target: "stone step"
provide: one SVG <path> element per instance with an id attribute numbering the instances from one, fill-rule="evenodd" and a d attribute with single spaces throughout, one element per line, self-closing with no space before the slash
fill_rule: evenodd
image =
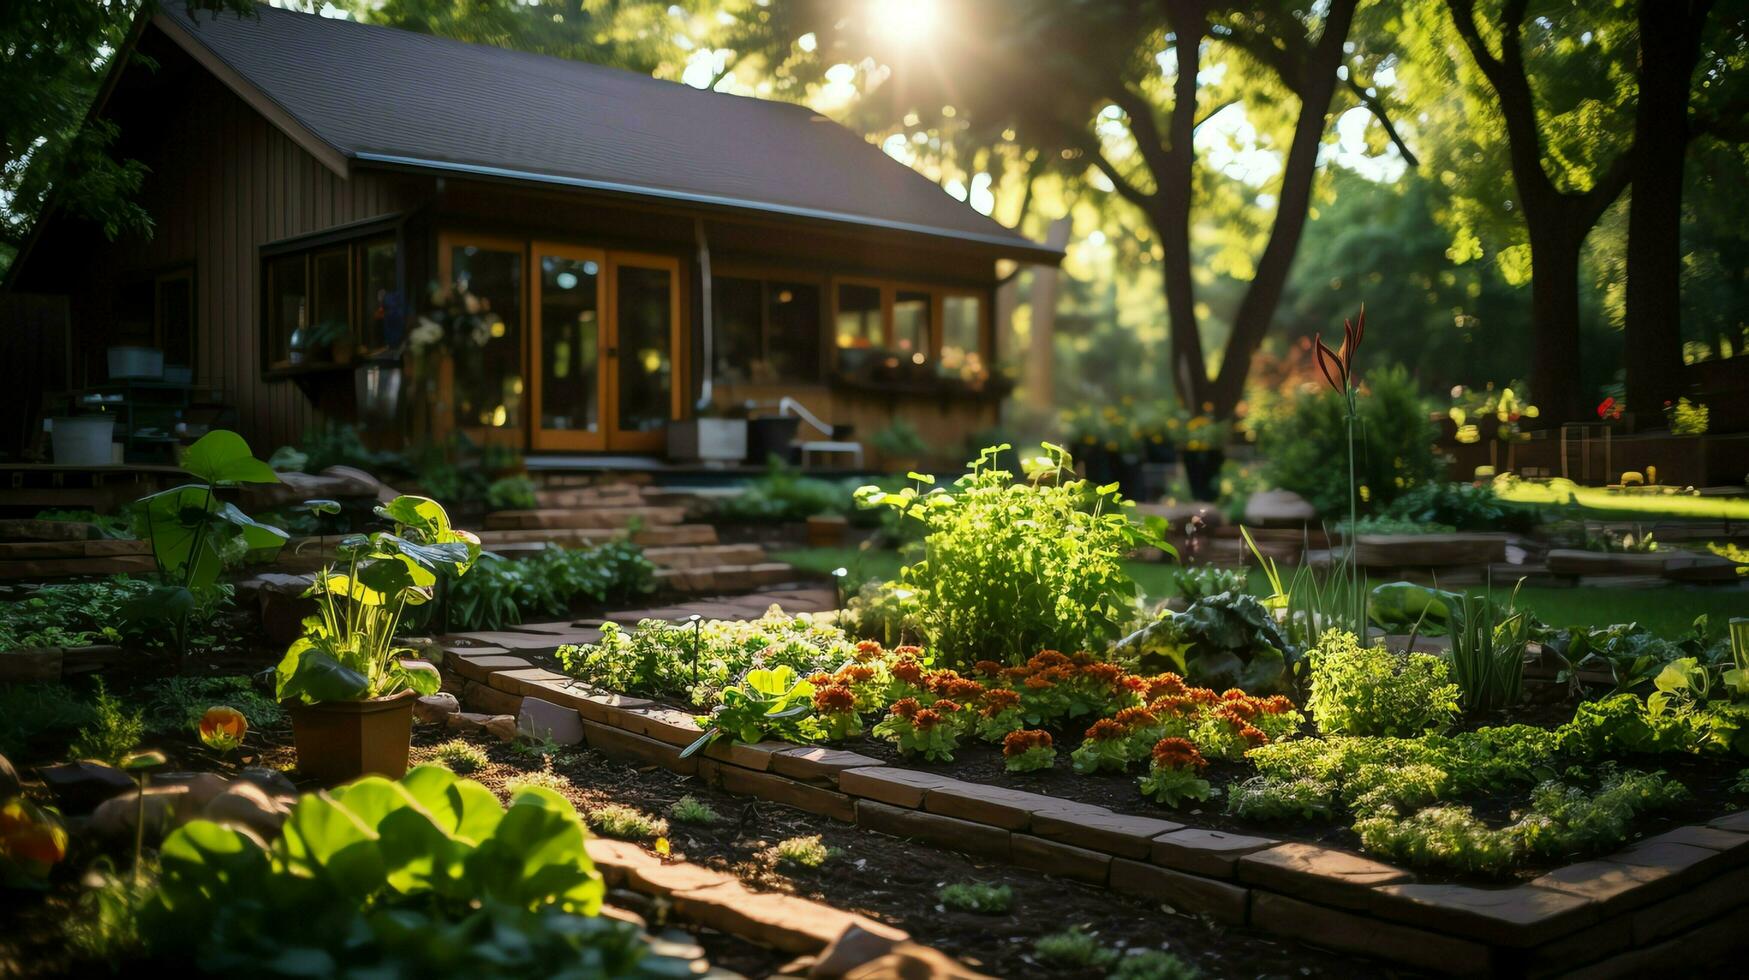
<path id="1" fill-rule="evenodd" d="M 684 569 L 709 568 L 728 565 L 751 565 L 765 563 L 766 557 L 764 549 L 757 544 L 703 545 L 651 547 L 644 550 L 644 556 L 659 568 Z M 504 542 L 491 546 L 490 550 L 502 557 L 517 559 L 530 557 L 550 547 L 562 546 L 548 541 Z"/>
<path id="2" fill-rule="evenodd" d="M 609 506 L 574 509 L 547 509 L 499 511 L 486 515 L 485 526 L 488 530 L 515 529 L 558 529 L 565 528 L 622 529 L 636 521 L 645 527 L 681 524 L 686 518 L 686 509 L 681 507 L 654 507 L 640 506 Z"/>
<path id="3" fill-rule="evenodd" d="M 762 562 L 749 565 L 726 565 L 692 568 L 662 568 L 657 570 L 656 579 L 659 587 L 677 592 L 702 593 L 746 592 L 765 586 L 794 581 L 797 576 L 796 569 L 784 562 Z"/>
<path id="4" fill-rule="evenodd" d="M 623 530 L 601 528 L 555 528 L 551 529 L 515 529 L 482 531 L 479 535 L 483 547 L 492 550 L 501 545 L 528 542 L 548 542 L 576 547 L 601 543 L 623 535 Z M 645 547 L 661 547 L 691 545 L 714 545 L 718 543 L 715 527 L 703 524 L 673 524 L 646 527 L 631 536 L 633 541 Z"/>

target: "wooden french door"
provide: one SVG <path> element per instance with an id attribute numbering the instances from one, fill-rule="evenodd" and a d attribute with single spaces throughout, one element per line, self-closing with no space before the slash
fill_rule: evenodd
<path id="1" fill-rule="evenodd" d="M 534 272 L 531 279 L 531 445 L 537 449 L 588 451 L 660 451 L 665 447 L 667 422 L 680 417 L 683 341 L 678 260 L 670 257 L 618 252 L 550 242 L 534 242 L 531 250 Z"/>

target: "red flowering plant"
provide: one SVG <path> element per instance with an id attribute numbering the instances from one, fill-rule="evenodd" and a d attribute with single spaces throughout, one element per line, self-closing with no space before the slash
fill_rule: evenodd
<path id="1" fill-rule="evenodd" d="M 887 703 L 885 695 L 892 679 L 884 663 L 877 661 L 867 663 L 848 663 L 838 669 L 831 677 L 832 684 L 848 688 L 854 695 L 857 710 L 864 713 L 878 710 Z"/>
<path id="2" fill-rule="evenodd" d="M 974 724 L 975 733 L 981 739 L 991 742 L 1003 741 L 1008 735 L 1025 726 L 1021 705 L 1021 694 L 1009 688 L 989 688 L 977 701 L 977 717 Z"/>
<path id="3" fill-rule="evenodd" d="M 1152 748 L 1149 773 L 1138 779 L 1139 788 L 1144 795 L 1166 805 L 1175 807 L 1185 800 L 1203 801 L 1220 792 L 1201 776 L 1209 763 L 1196 746 L 1185 738 L 1167 737 L 1159 740 Z"/>
<path id="4" fill-rule="evenodd" d="M 890 679 L 887 689 L 887 700 L 892 701 L 908 698 L 916 698 L 926 702 L 932 698 L 925 685 L 925 678 L 929 671 L 928 659 L 921 648 L 913 646 L 900 646 L 891 651 L 886 667 L 886 671 Z"/>
<path id="5" fill-rule="evenodd" d="M 816 719 L 820 722 L 825 737 L 830 740 L 844 740 L 860 735 L 863 726 L 858 711 L 856 695 L 849 686 L 836 683 L 829 683 L 823 686 L 817 686 L 812 701 Z"/>
<path id="6" fill-rule="evenodd" d="M 1114 718 L 1104 718 L 1096 721 L 1086 730 L 1082 744 L 1071 753 L 1072 764 L 1077 773 L 1090 774 L 1103 771 L 1121 772 L 1128 767 L 1131 761 L 1129 745 L 1130 727 L 1120 723 Z"/>
<path id="7" fill-rule="evenodd" d="M 873 734 L 894 743 L 902 756 L 919 756 L 929 761 L 952 762 L 954 750 L 958 747 L 958 719 L 951 716 L 959 714 L 959 706 L 949 701 L 941 701 L 930 707 L 924 707 L 913 697 L 894 702 L 887 717 L 874 726 Z M 940 708 L 949 706 L 953 709 L 946 715 Z"/>
<path id="8" fill-rule="evenodd" d="M 1009 732 L 1002 740 L 1005 769 L 1010 772 L 1023 772 L 1043 770 L 1054 766 L 1056 753 L 1051 735 L 1047 731 L 1032 729 L 1022 729 Z"/>

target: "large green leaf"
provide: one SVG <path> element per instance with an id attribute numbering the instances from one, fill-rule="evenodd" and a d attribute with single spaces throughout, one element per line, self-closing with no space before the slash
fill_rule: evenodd
<path id="1" fill-rule="evenodd" d="M 386 884 L 386 869 L 377 845 L 377 833 L 346 808 L 339 805 L 325 792 L 303 796 L 287 818 L 279 847 L 289 865 L 304 874 L 323 880 L 338 894 L 360 902 L 373 895 Z"/>
<path id="2" fill-rule="evenodd" d="M 594 871 L 583 845 L 587 834 L 575 810 L 562 797 L 540 786 L 520 789 L 492 835 L 467 859 L 467 874 L 486 894 L 523 908 L 555 901 L 567 910 L 586 915 L 597 914 L 605 887 Z"/>
<path id="3" fill-rule="evenodd" d="M 392 601 L 401 597 L 404 592 L 435 585 L 436 575 L 433 569 L 423 567 L 416 558 L 401 553 L 361 562 L 356 573 L 358 581 L 387 597 Z"/>
<path id="4" fill-rule="evenodd" d="M 239 435 L 228 430 L 219 429 L 207 433 L 185 451 L 182 458 L 182 468 L 196 477 L 217 485 L 229 485 L 241 483 L 278 483 L 279 478 L 268 464 L 255 458 L 246 441 Z"/>
<path id="5" fill-rule="evenodd" d="M 370 684 L 366 676 L 340 662 L 307 638 L 300 638 L 290 646 L 276 669 L 276 697 L 281 700 L 296 698 L 312 703 L 358 700 L 368 696 Z"/>
<path id="6" fill-rule="evenodd" d="M 268 872 L 268 858 L 260 843 L 245 832 L 205 820 L 194 820 L 177 829 L 164 842 L 159 853 L 161 874 L 160 895 L 165 905 L 172 908 L 191 905 L 199 907 L 224 898 L 219 892 L 228 890 L 247 895 Z"/>

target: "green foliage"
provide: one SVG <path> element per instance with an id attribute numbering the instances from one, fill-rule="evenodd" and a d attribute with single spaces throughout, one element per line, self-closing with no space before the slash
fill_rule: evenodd
<path id="1" fill-rule="evenodd" d="M 1166 806 L 1175 808 L 1187 800 L 1206 801 L 1219 792 L 1194 769 L 1180 768 L 1166 768 L 1155 766 L 1145 775 L 1139 778 L 1138 785 L 1142 795 Z"/>
<path id="2" fill-rule="evenodd" d="M 938 891 L 938 898 L 945 907 L 952 910 L 986 915 L 1005 915 L 1013 905 L 1013 889 L 1007 885 L 993 885 L 981 882 L 970 881 L 947 884 Z"/>
<path id="3" fill-rule="evenodd" d="M 666 821 L 627 805 L 609 803 L 587 809 L 585 816 L 590 827 L 605 836 L 619 839 L 636 841 L 649 840 L 665 836 L 669 829 Z"/>
<path id="4" fill-rule="evenodd" d="M 916 591 L 900 583 L 870 579 L 846 600 L 846 608 L 838 621 L 850 635 L 877 640 L 889 647 L 920 641 L 924 635 L 923 622 L 928 612 Z"/>
<path id="5" fill-rule="evenodd" d="M 316 427 L 306 429 L 298 449 L 281 456 L 286 447 L 274 454 L 285 466 L 311 473 L 319 473 L 335 466 L 350 467 L 381 476 L 408 474 L 410 468 L 405 458 L 398 453 L 371 450 L 363 443 L 358 425 L 329 420 Z"/>
<path id="6" fill-rule="evenodd" d="M 932 709 L 918 708 L 915 702 L 900 701 L 894 705 L 894 709 L 870 730 L 873 736 L 893 743 L 901 756 L 921 758 L 933 762 L 952 762 L 959 743 L 958 732 L 954 724 Z"/>
<path id="7" fill-rule="evenodd" d="M 547 768 L 526 771 L 512 776 L 505 780 L 504 791 L 513 795 L 527 788 L 535 788 L 561 794 L 573 787 L 568 778 Z"/>
<path id="8" fill-rule="evenodd" d="M 64 918 L 64 934 L 70 948 L 82 959 L 115 966 L 144 952 L 144 938 L 140 931 L 139 911 L 153 894 L 153 886 L 147 878 L 117 874 L 110 869 L 99 867 L 87 877 L 88 888 L 79 898 L 76 914 Z"/>
<path id="9" fill-rule="evenodd" d="M 685 795 L 671 805 L 668 812 L 671 819 L 682 824 L 710 825 L 720 821 L 721 815 L 708 804 L 690 795 Z"/>
<path id="10" fill-rule="evenodd" d="M 1524 660 L 1533 625 L 1528 612 L 1516 610 L 1517 588 L 1503 610 L 1486 596 L 1465 595 L 1457 608 L 1452 636 L 1451 658 L 1452 674 L 1461 692 L 1464 707 L 1471 712 L 1516 706 L 1523 698 Z"/>
<path id="11" fill-rule="evenodd" d="M 1697 636 L 1678 641 L 1667 640 L 1633 622 L 1599 627 L 1576 626 L 1556 631 L 1543 631 L 1538 637 L 1545 649 L 1552 651 L 1564 664 L 1560 677 L 1576 687 L 1578 672 L 1595 671 L 1608 673 L 1614 681 L 1613 694 L 1648 689 L 1665 664 L 1684 655 L 1702 652 Z"/>
<path id="12" fill-rule="evenodd" d="M 1443 478 L 1443 463 L 1434 456 L 1433 445 L 1436 435 L 1418 391 L 1408 373 L 1398 367 L 1370 371 L 1366 377 L 1368 387 L 1357 399 L 1356 458 L 1359 493 L 1373 507 L 1383 507 L 1414 487 Z M 1266 476 L 1272 484 L 1305 497 L 1322 515 L 1338 515 L 1348 510 L 1349 488 L 1346 470 L 1332 461 L 1346 459 L 1345 401 L 1339 393 L 1322 389 L 1297 395 L 1287 410 L 1277 414 L 1261 427 L 1258 439 L 1259 452 L 1267 461 Z"/>
<path id="13" fill-rule="evenodd" d="M 460 738 L 449 740 L 434 747 L 431 751 L 431 756 L 434 762 L 458 774 L 467 775 L 485 767 L 490 761 L 482 749 Z"/>
<path id="14" fill-rule="evenodd" d="M 153 586 L 147 582 L 116 575 L 107 581 L 40 585 L 31 588 L 16 600 L 0 601 L 0 650 L 55 646 L 78 646 L 96 643 L 115 643 L 123 641 L 144 641 L 150 633 L 149 628 L 124 618 L 123 611 L 134 601 L 153 593 Z"/>
<path id="15" fill-rule="evenodd" d="M 49 754 L 58 755 L 60 749 L 75 732 L 93 722 L 95 713 L 90 703 L 78 697 L 70 687 L 58 682 L 0 684 L 0 754 L 14 760 L 22 761 L 33 744 L 54 747 Z"/>
<path id="16" fill-rule="evenodd" d="M 285 723 L 285 714 L 279 703 L 257 691 L 251 678 L 244 674 L 215 677 L 169 677 L 151 684 L 140 692 L 148 729 L 157 734 L 190 733 L 197 731 L 202 716 L 211 707 L 223 705 L 242 711 L 252 728 L 277 728 Z"/>
<path id="17" fill-rule="evenodd" d="M 1109 975 L 1107 980 L 1195 980 L 1202 975 L 1199 969 L 1170 952 L 1161 950 L 1133 950 L 1123 956 Z"/>
<path id="18" fill-rule="evenodd" d="M 849 491 L 843 483 L 807 477 L 773 456 L 765 474 L 747 483 L 740 493 L 717 501 L 715 509 L 719 520 L 732 523 L 776 523 L 797 522 L 816 515 L 842 514 L 850 509 L 851 499 Z"/>
<path id="19" fill-rule="evenodd" d="M 786 863 L 808 868 L 819 868 L 835 853 L 824 844 L 821 835 L 812 835 L 787 838 L 778 842 L 773 848 L 774 856 L 779 863 Z"/>
<path id="20" fill-rule="evenodd" d="M 982 658 L 1015 662 L 1041 649 L 1100 649 L 1117 637 L 1133 616 L 1138 590 L 1121 561 L 1127 553 L 1148 544 L 1170 550 L 1156 527 L 1146 528 L 1129 517 L 1130 504 L 1111 486 L 1096 488 L 1072 477 L 1072 461 L 1066 452 L 1051 446 L 1029 483 L 1015 483 L 1011 474 L 990 464 L 1004 446 L 986 449 L 953 486 L 920 494 L 912 487 L 893 494 L 868 486 L 856 491 L 860 506 L 891 508 L 928 528 L 921 559 L 902 570 L 903 582 L 917 591 L 931 613 L 925 623 L 930 647 L 942 666 L 963 670 Z"/>
<path id="21" fill-rule="evenodd" d="M 1368 595 L 1367 612 L 1369 621 L 1392 634 L 1417 634 L 1423 636 L 1443 636 L 1450 630 L 1453 617 L 1461 607 L 1464 597 L 1460 594 L 1403 581 L 1375 585 Z"/>
<path id="22" fill-rule="evenodd" d="M 1255 694 L 1284 690 L 1290 685 L 1297 651 L 1286 639 L 1267 608 L 1254 595 L 1228 592 L 1195 601 L 1184 613 L 1166 615 L 1120 641 L 1113 652 L 1149 671 L 1174 670 L 1192 682 L 1213 688 L 1238 687 Z"/>
<path id="23" fill-rule="evenodd" d="M 489 510 L 522 510 L 533 509 L 537 506 L 536 485 L 525 475 L 514 475 L 500 478 L 489 484 L 485 493 L 485 504 Z"/>
<path id="24" fill-rule="evenodd" d="M 888 426 L 876 432 L 870 440 L 873 448 L 885 459 L 916 459 L 927 455 L 930 449 L 919 432 L 902 418 L 895 418 Z"/>
<path id="25" fill-rule="evenodd" d="M 1097 937 L 1076 926 L 1063 931 L 1040 937 L 1034 944 L 1034 954 L 1041 963 L 1057 969 L 1105 969 L 1115 964 L 1120 956 L 1119 952 L 1101 944 Z"/>
<path id="26" fill-rule="evenodd" d="M 1193 602 L 1223 593 L 1244 593 L 1247 587 L 1248 575 L 1244 568 L 1229 569 L 1210 565 L 1197 565 L 1177 568 L 1173 571 L 1171 579 L 1175 593 L 1187 602 Z"/>
<path id="27" fill-rule="evenodd" d="M 1501 500 L 1490 485 L 1432 480 L 1412 487 L 1390 502 L 1381 513 L 1383 517 L 1431 525 L 1441 525 L 1457 531 L 1505 531 L 1529 533 L 1541 522 L 1541 513 L 1533 506 Z"/>
<path id="28" fill-rule="evenodd" d="M 1311 778 L 1285 778 L 1257 776 L 1227 788 L 1228 798 L 1227 813 L 1250 820 L 1266 821 L 1328 819 L 1335 811 L 1330 801 L 1335 789 L 1329 782 Z"/>
<path id="29" fill-rule="evenodd" d="M 138 709 L 128 710 L 121 700 L 108 692 L 102 678 L 95 680 L 95 694 L 90 721 L 80 729 L 72 748 L 75 758 L 92 759 L 114 765 L 126 758 L 143 740 L 146 730 L 142 711 Z"/>
<path id="30" fill-rule="evenodd" d="M 89 510 L 63 509 L 46 509 L 38 512 L 33 519 L 40 521 L 79 523 L 89 524 L 96 528 L 102 538 L 108 540 L 118 540 L 133 539 L 132 522 L 125 514 L 102 514 Z"/>
<path id="31" fill-rule="evenodd" d="M 1318 647 L 1309 653 L 1310 693 L 1306 706 L 1320 730 L 1328 734 L 1369 735 L 1404 737 L 1445 728 L 1457 718 L 1459 686 L 1448 682 L 1450 667 L 1441 657 L 1421 653 L 1395 654 L 1382 645 L 1363 648 L 1353 634 L 1334 629 L 1325 633 Z"/>
<path id="32" fill-rule="evenodd" d="M 629 633 L 610 623 L 604 625 L 597 644 L 559 647 L 556 655 L 564 671 L 588 683 L 618 691 L 661 696 L 688 696 L 696 706 L 715 706 L 723 689 L 735 678 L 752 668 L 786 666 L 801 676 L 834 669 L 854 657 L 854 648 L 839 628 L 804 616 L 787 616 L 774 607 L 758 620 L 705 620 L 696 626 L 661 620 L 643 620 Z"/>
<path id="33" fill-rule="evenodd" d="M 655 567 L 644 555 L 641 547 L 627 540 L 614 540 L 591 548 L 571 549 L 551 545 L 525 558 L 510 560 L 486 552 L 467 575 L 448 584 L 449 628 L 468 630 L 497 630 L 522 623 L 524 614 L 553 617 L 566 615 L 580 597 L 596 604 L 628 599 L 653 591 Z"/>
<path id="34" fill-rule="evenodd" d="M 721 703 L 709 717 L 698 719 L 707 728 L 702 736 L 682 751 L 681 758 L 690 756 L 717 739 L 725 737 L 746 743 L 754 743 L 769 737 L 798 742 L 812 741 L 816 738 L 817 725 L 811 723 L 813 687 L 807 680 L 798 678 L 794 669 L 786 664 L 770 668 L 749 670 L 740 683 L 727 686 L 721 691 Z"/>
<path id="35" fill-rule="evenodd" d="M 439 577 L 461 577 L 478 560 L 479 540 L 469 532 L 453 529 L 442 506 L 430 498 L 401 496 L 375 509 L 378 516 L 392 523 L 392 530 L 347 537 L 338 548 L 346 572 L 327 566 L 303 595 L 316 598 L 319 613 L 304 620 L 305 633 L 289 647 L 276 670 L 276 695 L 281 701 L 296 697 L 308 703 L 379 698 L 410 690 L 422 695 L 435 693 L 441 677 L 428 665 L 414 667 L 401 658 L 412 651 L 394 645 L 396 630 L 408 608 L 429 602 Z"/>
<path id="36" fill-rule="evenodd" d="M 476 977 L 519 975 L 637 976 L 664 966 L 648 957 L 635 927 L 598 916 L 604 887 L 584 848 L 585 827 L 570 803 L 551 791 L 525 787 L 504 808 L 489 790 L 438 767 L 422 765 L 397 782 L 370 776 L 324 794 L 303 796 L 287 819 L 283 836 L 268 848 L 247 833 L 199 819 L 173 831 L 161 850 L 160 889 L 142 912 L 148 944 L 160 956 L 190 956 L 203 972 L 264 971 L 302 962 L 313 973 Z"/>

